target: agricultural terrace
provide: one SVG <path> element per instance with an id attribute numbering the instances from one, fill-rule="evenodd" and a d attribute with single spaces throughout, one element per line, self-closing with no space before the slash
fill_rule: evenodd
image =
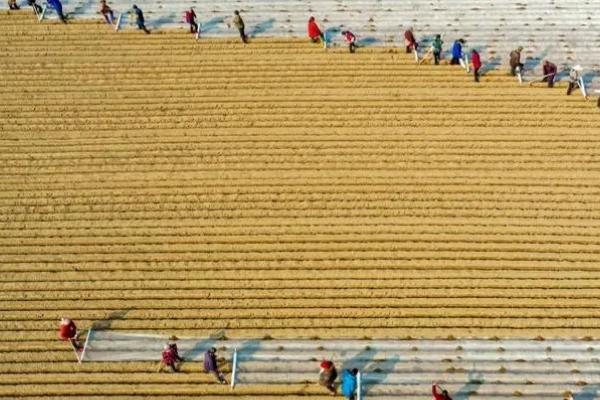
<path id="1" fill-rule="evenodd" d="M 0 15 L 0 66 L 6 73 L 0 87 L 0 311 L 0 398 L 116 399 L 225 398 L 232 394 L 200 372 L 201 364 L 184 364 L 184 374 L 157 374 L 155 362 L 75 364 L 71 349 L 57 339 L 58 318 L 68 315 L 85 328 L 205 337 L 223 330 L 228 338 L 320 338 L 575 337 L 600 336 L 600 163 L 600 114 L 594 104 L 577 94 L 567 98 L 563 81 L 554 89 L 520 86 L 504 72 L 488 73 L 478 85 L 458 67 L 417 65 L 399 49 L 324 50 L 303 40 L 257 39 L 245 47 L 235 39 L 194 41 L 189 34 L 127 31 L 114 34 L 106 24 L 85 22 L 34 24 L 30 10 Z M 249 399 L 329 398 L 320 390 L 281 385 L 241 388 L 238 393 Z"/>

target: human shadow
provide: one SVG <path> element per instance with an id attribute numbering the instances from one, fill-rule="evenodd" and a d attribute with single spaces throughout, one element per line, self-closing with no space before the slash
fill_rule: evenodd
<path id="1" fill-rule="evenodd" d="M 110 329 L 114 321 L 123 320 L 126 316 L 132 309 L 124 309 L 122 310 L 114 311 L 110 313 L 106 319 L 99 321 L 94 321 L 92 324 L 91 329 L 96 330 L 94 331 L 106 330 Z"/>
<path id="2" fill-rule="evenodd" d="M 270 18 L 254 26 L 250 32 L 249 31 L 249 36 L 253 38 L 273 28 L 275 22 L 275 18 Z"/>
<path id="3" fill-rule="evenodd" d="M 214 30 L 220 25 L 224 23 L 226 17 L 220 16 L 216 17 L 214 17 L 207 21 L 200 24 L 200 28 L 202 32 L 208 32 L 212 30 Z"/>
<path id="4" fill-rule="evenodd" d="M 351 358 L 344 361 L 342 365 L 342 370 L 357 368 L 364 376 L 362 387 L 362 393 L 366 394 L 376 386 L 384 381 L 393 371 L 395 366 L 400 360 L 399 356 L 395 356 L 381 360 L 374 360 L 376 353 L 377 355 L 377 350 L 367 346 L 366 348 Z"/>
<path id="5" fill-rule="evenodd" d="M 360 39 L 356 42 L 356 43 L 358 47 L 367 47 L 375 44 L 379 42 L 380 40 L 374 37 L 365 37 Z"/>
<path id="6" fill-rule="evenodd" d="M 595 71 L 589 71 L 582 75 L 582 77 L 583 81 L 586 86 L 590 85 L 597 76 L 597 72 Z"/>
<path id="7" fill-rule="evenodd" d="M 236 382 L 243 382 L 243 373 L 250 370 L 245 368 L 245 364 L 253 360 L 254 355 L 261 349 L 261 340 L 256 339 L 253 339 L 242 342 L 237 349 L 237 375 Z"/>
<path id="8" fill-rule="evenodd" d="M 501 59 L 499 56 L 495 56 L 490 59 L 484 64 L 480 70 L 480 75 L 484 75 L 489 72 L 497 69 L 502 63 Z"/>
<path id="9" fill-rule="evenodd" d="M 598 384 L 594 384 L 592 385 L 588 385 L 583 388 L 580 392 L 574 393 L 573 394 L 573 399 L 576 400 L 595 400 L 598 396 L 598 390 L 600 389 L 600 385 Z"/>
<path id="10" fill-rule="evenodd" d="M 364 369 L 365 378 L 362 387 L 362 391 L 364 395 L 368 394 L 371 389 L 385 381 L 389 375 L 393 372 L 396 365 L 401 359 L 397 356 L 392 356 L 391 358 L 387 358 L 381 361 L 375 361 Z"/>
<path id="11" fill-rule="evenodd" d="M 467 378 L 467 382 L 457 391 L 453 394 L 452 398 L 456 400 L 468 400 L 471 395 L 475 394 L 484 382 L 484 377 L 482 373 L 477 371 L 473 369 L 474 370 L 469 371 Z"/>
<path id="12" fill-rule="evenodd" d="M 170 23 L 174 23 L 178 22 L 177 19 L 177 14 L 173 13 L 170 14 L 166 15 L 165 15 L 151 21 L 150 25 L 153 29 L 157 29 L 165 25 Z"/>
<path id="13" fill-rule="evenodd" d="M 209 339 L 204 339 L 197 342 L 194 345 L 191 349 L 183 353 L 182 356 L 186 361 L 190 361 L 198 359 L 198 360 L 202 360 L 202 357 L 205 352 L 216 345 L 218 339 L 214 338 L 207 338 Z"/>

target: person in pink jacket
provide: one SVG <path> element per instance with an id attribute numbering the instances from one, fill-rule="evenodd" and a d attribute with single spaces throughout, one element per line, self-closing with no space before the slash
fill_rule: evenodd
<path id="1" fill-rule="evenodd" d="M 471 53 L 471 59 L 474 71 L 474 78 L 475 82 L 479 82 L 479 71 L 482 65 L 479 53 L 474 49 L 473 49 Z"/>

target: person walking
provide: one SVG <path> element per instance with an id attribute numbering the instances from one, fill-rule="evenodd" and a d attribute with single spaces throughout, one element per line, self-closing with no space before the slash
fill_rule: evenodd
<path id="1" fill-rule="evenodd" d="M 450 64 L 453 65 L 458 65 L 460 64 L 462 59 L 463 59 L 463 54 L 462 47 L 465 43 L 464 38 L 463 40 L 462 38 L 455 41 L 452 48 L 452 58 Z"/>
<path id="2" fill-rule="evenodd" d="M 21 8 L 17 5 L 17 1 L 15 0 L 8 0 L 8 6 L 10 10 L 18 10 Z"/>
<path id="3" fill-rule="evenodd" d="M 189 24 L 190 26 L 190 33 L 197 33 L 198 29 L 198 25 L 196 22 L 196 14 L 192 6 L 188 11 L 185 12 L 185 22 Z"/>
<path id="4" fill-rule="evenodd" d="M 357 381 L 358 369 L 355 368 L 351 370 L 345 369 L 342 374 L 342 382 L 341 386 L 342 394 L 349 400 L 356 400 Z"/>
<path id="5" fill-rule="evenodd" d="M 309 37 L 313 43 L 317 43 L 320 39 L 324 43 L 325 39 L 324 35 L 321 30 L 317 24 L 314 16 L 311 16 L 308 21 L 307 28 L 307 32 Z"/>
<path id="6" fill-rule="evenodd" d="M 213 347 L 206 352 L 205 351 L 204 360 L 204 372 L 212 374 L 216 378 L 219 383 L 223 384 L 227 384 L 223 374 L 219 372 L 218 365 L 216 355 L 217 348 Z"/>
<path id="7" fill-rule="evenodd" d="M 439 65 L 439 61 L 440 61 L 443 43 L 444 43 L 442 39 L 440 34 L 437 34 L 432 43 L 432 47 L 435 65 Z"/>
<path id="8" fill-rule="evenodd" d="M 479 82 L 479 71 L 482 65 L 479 53 L 474 49 L 473 49 L 471 53 L 471 59 L 474 71 L 474 78 L 475 82 Z"/>
<path id="9" fill-rule="evenodd" d="M 47 0 L 47 2 L 56 12 L 59 18 L 63 23 L 67 23 L 66 18 L 63 12 L 62 4 L 60 0 Z"/>
<path id="10" fill-rule="evenodd" d="M 511 68 L 511 72 L 512 76 L 516 76 L 517 74 L 517 70 L 521 72 L 522 73 L 523 66 L 524 66 L 521 62 L 521 53 L 523 49 L 521 46 L 516 49 L 512 51 L 511 52 L 509 56 L 510 58 L 509 63 Z"/>
<path id="11" fill-rule="evenodd" d="M 136 18 L 136 24 L 139 30 L 143 30 L 146 34 L 150 34 L 150 32 L 145 25 L 145 19 L 143 13 L 143 12 L 138 6 L 134 4 L 132 8 L 132 10 Z"/>
<path id="12" fill-rule="evenodd" d="M 438 384 L 434 382 L 432 385 L 432 390 L 433 400 L 452 400 L 447 390 L 442 389 Z"/>
<path id="13" fill-rule="evenodd" d="M 320 365 L 319 380 L 319 384 L 324 387 L 329 391 L 331 395 L 336 395 L 337 391 L 335 386 L 335 382 L 338 375 L 335 367 L 333 361 L 323 360 Z"/>
<path id="14" fill-rule="evenodd" d="M 114 20 L 114 14 L 112 10 L 108 5 L 106 1 L 107 0 L 101 0 L 100 3 L 100 12 L 104 17 L 107 24 L 112 25 Z"/>
<path id="15" fill-rule="evenodd" d="M 356 36 L 350 31 L 342 31 L 341 33 L 345 38 L 346 41 L 349 45 L 349 51 L 350 53 L 354 53 L 356 48 Z"/>
<path id="16" fill-rule="evenodd" d="M 228 25 L 229 28 L 232 25 L 238 29 L 240 37 L 243 43 L 248 43 L 247 37 L 245 33 L 245 25 L 243 20 L 238 10 L 234 10 L 234 15 L 231 21 Z"/>
<path id="17" fill-rule="evenodd" d="M 417 51 L 418 47 L 418 42 L 417 44 L 413 31 L 413 29 L 414 28 L 410 27 L 404 32 L 404 36 L 406 45 L 406 53 L 410 53 L 414 51 Z"/>
<path id="18" fill-rule="evenodd" d="M 553 88 L 554 84 L 554 80 L 557 73 L 557 66 L 549 61 L 550 60 L 544 60 L 543 67 L 543 75 L 542 82 L 547 82 L 548 86 L 548 88 Z"/>
<path id="19" fill-rule="evenodd" d="M 77 329 L 76 324 L 69 318 L 66 317 L 61 319 L 58 336 L 61 340 L 65 341 L 69 341 L 74 350 L 78 352 L 82 350 L 79 339 L 78 340 L 79 333 Z"/>

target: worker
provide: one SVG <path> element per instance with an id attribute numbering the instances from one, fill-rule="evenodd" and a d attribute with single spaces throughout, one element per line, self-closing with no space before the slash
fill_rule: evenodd
<path id="1" fill-rule="evenodd" d="M 243 43 L 248 43 L 247 37 L 245 33 L 245 24 L 238 10 L 234 10 L 234 15 L 231 21 L 228 25 L 228 27 L 231 27 L 231 25 L 238 29 L 240 37 Z"/>
<path id="2" fill-rule="evenodd" d="M 542 82 L 547 82 L 548 86 L 548 88 L 552 88 L 554 85 L 554 80 L 557 73 L 557 66 L 549 61 L 550 60 L 544 60 L 543 67 L 543 75 Z"/>
<path id="3" fill-rule="evenodd" d="M 21 8 L 17 5 L 17 1 L 15 0 L 8 0 L 8 5 L 10 10 L 18 10 Z"/>
<path id="4" fill-rule="evenodd" d="M 434 382 L 432 385 L 432 390 L 433 400 L 452 400 L 447 390 L 442 389 L 438 384 Z"/>
<path id="5" fill-rule="evenodd" d="M 219 383 L 223 384 L 227 384 L 223 374 L 219 372 L 218 365 L 216 355 L 217 348 L 213 347 L 207 351 L 204 356 L 204 372 L 212 374 L 216 378 Z"/>
<path id="6" fill-rule="evenodd" d="M 190 33 L 197 33 L 198 27 L 197 23 L 196 22 L 196 14 L 192 6 L 188 11 L 186 11 L 184 15 L 185 21 L 187 23 L 190 25 Z"/>
<path id="7" fill-rule="evenodd" d="M 180 356 L 178 352 L 178 348 L 176 343 L 178 339 L 176 336 L 170 336 L 168 343 L 164 347 L 162 353 L 162 357 L 161 362 L 159 366 L 158 372 L 161 372 L 164 366 L 170 367 L 173 372 L 179 372 L 180 362 L 184 361 L 183 357 Z"/>
<path id="8" fill-rule="evenodd" d="M 439 65 L 439 61 L 440 61 L 443 43 L 444 43 L 442 39 L 440 34 L 437 34 L 432 43 L 432 47 L 435 65 Z"/>
<path id="9" fill-rule="evenodd" d="M 134 4 L 132 8 L 132 10 L 136 18 L 136 24 L 139 30 L 143 30 L 146 34 L 149 34 L 150 32 L 145 25 L 145 21 L 144 16 L 142 11 L 138 6 Z"/>
<path id="10" fill-rule="evenodd" d="M 78 338 L 79 334 L 75 323 L 69 318 L 65 318 L 67 317 L 61 319 L 59 331 L 59 338 L 64 341 L 69 341 L 75 351 L 81 351 L 82 349 Z"/>
<path id="11" fill-rule="evenodd" d="M 580 88 L 580 83 L 581 73 L 584 69 L 579 65 L 575 65 L 577 66 L 572 67 L 569 73 L 569 84 L 567 90 L 567 95 L 570 95 L 575 88 L 576 86 Z"/>
<path id="12" fill-rule="evenodd" d="M 462 47 L 465 43 L 464 38 L 463 40 L 462 38 L 455 41 L 452 48 L 452 58 L 450 64 L 453 65 L 458 65 L 460 64 L 462 59 L 463 59 L 463 54 Z"/>
<path id="13" fill-rule="evenodd" d="M 314 17 L 312 16 L 311 16 L 308 21 L 307 28 L 307 32 L 309 37 L 313 43 L 317 43 L 320 39 L 323 43 L 325 40 L 325 38 L 323 33 L 317 24 Z"/>
<path id="14" fill-rule="evenodd" d="M 349 45 L 349 51 L 350 53 L 354 53 L 356 48 L 356 37 L 352 32 L 348 31 L 342 31 L 341 33 L 345 38 L 347 42 Z"/>
<path id="15" fill-rule="evenodd" d="M 324 387 L 329 391 L 331 395 L 336 395 L 337 393 L 335 386 L 335 381 L 337 378 L 337 372 L 334 363 L 331 361 L 325 360 L 320 363 L 319 384 Z"/>
<path id="16" fill-rule="evenodd" d="M 475 82 L 479 82 L 479 71 L 482 65 L 479 53 L 474 49 L 473 49 L 471 53 L 471 61 L 473 66 L 474 72 L 474 78 Z"/>
<path id="17" fill-rule="evenodd" d="M 511 69 L 511 74 L 516 77 L 517 71 L 523 72 L 522 71 L 524 65 L 521 62 L 521 53 L 523 49 L 521 46 L 516 49 L 510 52 L 510 59 L 509 61 Z"/>
<path id="18" fill-rule="evenodd" d="M 414 28 L 410 27 L 405 31 L 404 35 L 406 46 L 406 53 L 410 53 L 414 51 L 417 51 L 418 47 L 418 44 L 413 33 L 413 29 Z"/>
<path id="19" fill-rule="evenodd" d="M 108 24 L 113 24 L 114 18 L 114 14 L 112 10 L 108 5 L 106 1 L 107 0 L 101 0 L 100 3 L 100 13 L 104 16 L 105 20 Z"/>
<path id="20" fill-rule="evenodd" d="M 342 382 L 341 386 L 342 394 L 349 400 L 355 400 L 356 396 L 357 385 L 357 381 L 358 369 L 354 368 L 353 370 L 345 369 L 342 373 Z"/>
<path id="21" fill-rule="evenodd" d="M 66 18 L 63 12 L 62 4 L 60 0 L 47 0 L 47 2 L 56 12 L 61 22 L 66 23 Z"/>

